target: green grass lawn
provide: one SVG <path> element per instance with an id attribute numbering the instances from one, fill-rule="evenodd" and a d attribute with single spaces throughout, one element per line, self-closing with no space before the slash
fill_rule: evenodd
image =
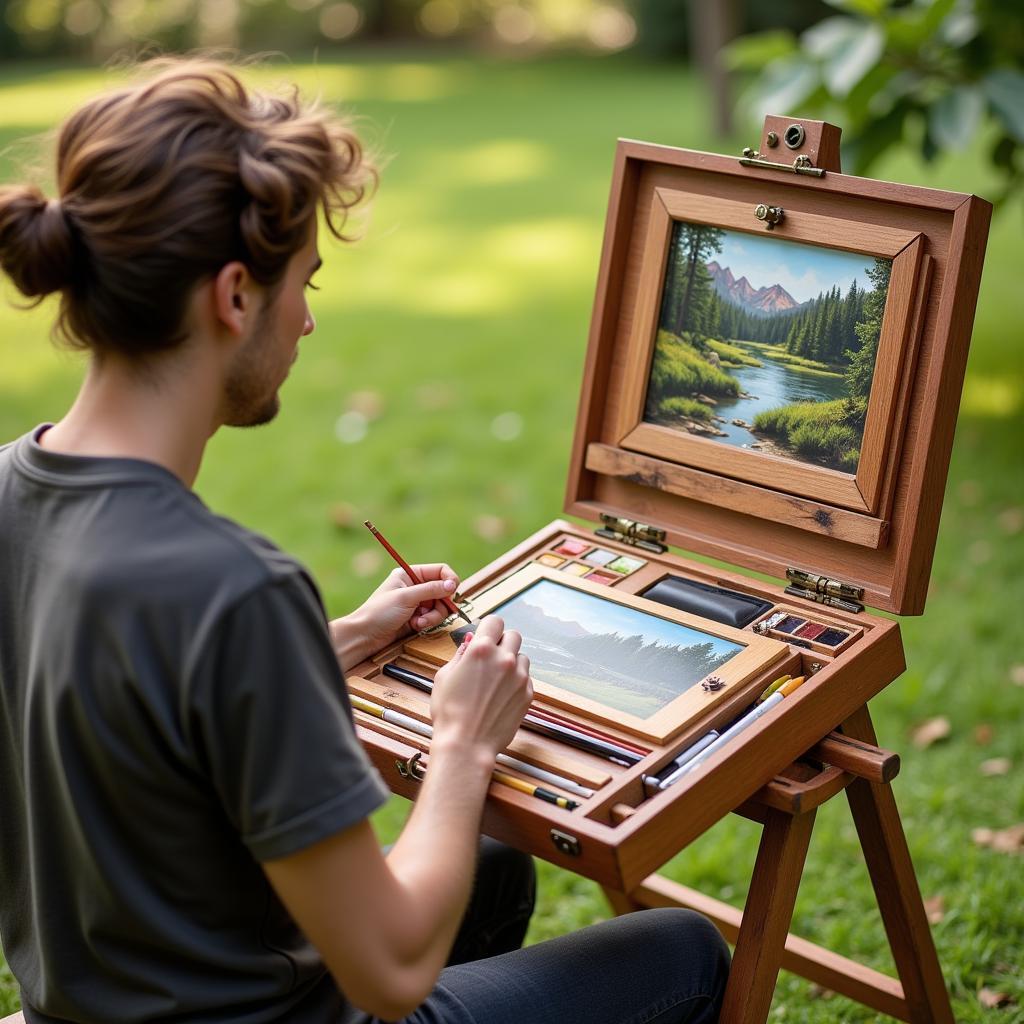
<path id="1" fill-rule="evenodd" d="M 324 244 L 316 332 L 303 342 L 275 423 L 256 432 L 225 432 L 213 441 L 197 488 L 209 505 L 269 535 L 312 567 L 334 615 L 355 606 L 389 567 L 360 522 L 371 517 L 411 560 L 445 559 L 467 574 L 560 513 L 616 136 L 734 152 L 754 135 L 718 144 L 706 124 L 708 102 L 695 81 L 679 68 L 618 58 L 509 62 L 385 53 L 346 64 L 327 50 L 318 63 L 271 71 L 271 77 L 296 77 L 331 101 L 350 103 L 389 158 L 365 240 L 353 249 Z M 910 669 L 871 704 L 881 742 L 905 755 L 895 786 L 924 895 L 945 907 L 933 930 L 960 1022 L 1024 1022 L 1024 859 L 974 845 L 971 831 L 1024 823 L 1024 651 L 1018 648 L 1024 593 L 1024 501 L 1020 439 L 1024 430 L 1023 290 L 1020 286 L 1020 206 L 998 215 L 992 232 L 926 616 L 902 623 Z M 844 800 L 835 800 L 820 811 L 796 911 L 795 930 L 846 954 L 888 970 L 886 945 Z M 9 439 L 64 411 L 81 376 L 80 359 L 53 351 L 46 338 L 52 307 L 20 312 L 0 307 L 0 438 Z M 23 65 L 0 71 L 0 181 L 17 176 L 25 136 L 47 130 L 105 79 L 96 71 Z M 741 906 L 759 834 L 752 824 L 730 817 L 670 863 L 669 875 Z M 542 864 L 542 891 L 530 941 L 560 934 L 608 915 L 595 885 Z M 783 974 L 770 1019 L 804 1022 L 875 1020 L 876 1016 Z M 902 155 L 888 160 L 877 176 L 984 194 L 993 181 L 978 157 L 967 154 L 927 168 Z M 943 713 L 952 723 L 950 738 L 924 751 L 913 748 L 907 734 L 916 722 Z M 983 1009 L 977 994 L 983 986 L 1005 992 L 1017 1002 L 1001 1009 Z M 380 832 L 390 838 L 406 809 L 396 799 L 379 817 Z M 0 1011 L 17 1006 L 14 982 L 0 973 Z M 1009 774 L 984 776 L 979 765 L 993 758 L 1009 758 Z"/>

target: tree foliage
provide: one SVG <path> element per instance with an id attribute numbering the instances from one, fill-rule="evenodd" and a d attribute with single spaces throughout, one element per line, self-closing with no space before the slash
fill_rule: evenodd
<path id="1" fill-rule="evenodd" d="M 847 171 L 865 175 L 882 154 L 915 135 L 926 162 L 947 150 L 963 150 L 975 143 L 984 128 L 991 164 L 1001 173 L 1002 185 L 997 202 L 1021 190 L 1024 179 L 1024 22 L 1018 0 L 827 0 L 842 13 L 825 19 L 797 36 L 785 30 L 745 36 L 729 46 L 729 62 L 734 69 L 757 72 L 747 92 L 746 105 L 757 122 L 767 113 L 803 115 L 819 114 L 841 124 L 844 130 L 843 156 Z"/>

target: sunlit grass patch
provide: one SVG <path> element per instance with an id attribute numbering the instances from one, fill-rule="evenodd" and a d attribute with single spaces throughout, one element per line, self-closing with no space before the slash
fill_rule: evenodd
<path id="1" fill-rule="evenodd" d="M 743 346 L 722 340 L 708 339 L 706 344 L 721 357 L 724 365 L 731 366 L 747 366 L 762 367 L 763 363 L 751 355 Z"/>

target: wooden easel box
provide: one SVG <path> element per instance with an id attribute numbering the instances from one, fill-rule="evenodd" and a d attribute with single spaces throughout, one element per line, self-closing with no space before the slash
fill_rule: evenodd
<path id="1" fill-rule="evenodd" d="M 897 677 L 906 666 L 898 622 L 866 612 L 852 612 L 784 594 L 784 586 L 755 580 L 738 570 L 750 570 L 783 580 L 790 566 L 863 587 L 865 604 L 901 615 L 923 612 L 992 207 L 977 197 L 838 174 L 838 128 L 804 120 L 809 155 L 832 168 L 819 178 L 763 165 L 793 157 L 770 152 L 764 141 L 754 161 L 630 141 L 618 144 L 565 505 L 567 513 L 594 522 L 603 512 L 663 529 L 671 545 L 736 566 L 722 570 L 672 553 L 655 554 L 593 535 L 592 528 L 557 519 L 465 580 L 461 592 L 471 601 L 568 537 L 647 560 L 647 565 L 615 586 L 632 595 L 670 574 L 747 593 L 853 634 L 833 655 L 789 645 L 782 659 L 740 690 L 717 698 L 679 734 L 628 769 L 521 729 L 510 751 L 549 766 L 577 765 L 588 778 L 609 777 L 577 810 L 563 810 L 503 785 L 491 785 L 482 831 L 625 893 L 756 792 Z M 669 225 L 674 218 L 755 233 L 769 230 L 753 213 L 760 204 L 784 208 L 775 236 L 894 259 L 858 471 L 855 475 L 697 439 L 678 439 L 644 421 L 643 393 L 652 354 Z M 769 680 L 785 673 L 809 676 L 802 688 L 672 788 L 646 798 L 640 777 L 661 767 L 708 730 L 729 721 L 755 700 Z M 358 731 L 392 790 L 413 799 L 421 782 L 406 767 L 418 750 L 429 771 L 429 740 L 357 712 Z M 428 696 L 381 674 L 381 665 L 396 658 L 429 674 L 431 665 L 397 645 L 349 671 L 349 689 L 398 710 L 429 721 Z M 795 119 L 768 118 L 764 130 L 783 129 Z"/>

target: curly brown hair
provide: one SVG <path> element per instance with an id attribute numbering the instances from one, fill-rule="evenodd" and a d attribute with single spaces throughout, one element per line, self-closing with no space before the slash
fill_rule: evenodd
<path id="1" fill-rule="evenodd" d="M 248 88 L 230 64 L 205 58 L 164 58 L 144 64 L 145 78 L 92 100 L 69 117 L 60 130 L 57 151 L 58 199 L 47 199 L 35 185 L 0 186 L 0 265 L 23 295 L 37 301 L 56 291 L 62 296 L 55 332 L 74 347 L 136 356 L 169 348 L 184 340 L 186 305 L 194 287 L 234 259 L 243 262 L 257 282 L 271 290 L 281 280 L 290 257 L 303 245 L 319 208 L 330 231 L 342 240 L 348 211 L 362 201 L 377 176 L 349 122 L 315 103 L 304 103 L 296 89 L 280 97 Z"/>

